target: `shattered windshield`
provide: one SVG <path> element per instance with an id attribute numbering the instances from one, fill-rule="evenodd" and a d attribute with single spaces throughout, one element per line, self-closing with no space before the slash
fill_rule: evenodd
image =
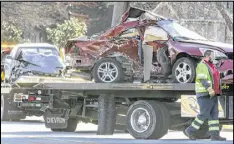
<path id="1" fill-rule="evenodd" d="M 159 21 L 158 24 L 160 26 L 166 31 L 170 34 L 169 35 L 175 39 L 192 40 L 204 40 L 206 41 L 207 39 L 192 31 L 171 20 L 162 20 L 164 21 Z"/>
<path id="2" fill-rule="evenodd" d="M 47 55 L 54 55 L 59 56 L 59 54 L 57 50 L 53 48 L 37 47 L 39 48 L 33 47 L 31 48 L 21 48 L 21 51 L 24 52 L 30 52 L 39 53 Z"/>

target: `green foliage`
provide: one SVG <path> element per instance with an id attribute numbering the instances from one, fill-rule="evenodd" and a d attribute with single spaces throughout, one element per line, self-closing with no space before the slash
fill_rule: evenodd
<path id="1" fill-rule="evenodd" d="M 22 41 L 22 30 L 20 29 L 16 26 L 8 22 L 4 21 L 2 22 L 1 23 L 1 42 L 3 42 L 18 43 Z"/>
<path id="2" fill-rule="evenodd" d="M 64 48 L 65 45 L 68 39 L 74 38 L 82 36 L 84 36 L 87 31 L 87 28 L 85 22 L 80 20 L 76 18 L 72 18 L 69 20 L 65 20 L 65 22 L 61 24 L 57 24 L 56 28 L 47 28 L 46 30 L 48 39 L 54 43 L 52 44 L 54 44 L 60 48 Z"/>

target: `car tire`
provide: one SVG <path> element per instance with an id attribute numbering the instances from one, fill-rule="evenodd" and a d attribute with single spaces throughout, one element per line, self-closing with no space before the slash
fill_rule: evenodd
<path id="1" fill-rule="evenodd" d="M 92 76 L 94 79 L 96 83 L 120 83 L 124 81 L 124 75 L 123 68 L 122 68 L 120 63 L 113 58 L 104 58 L 96 63 L 92 71 Z M 104 76 L 105 74 L 105 73 L 109 76 Z M 108 72 L 109 69 L 109 74 Z"/>
<path id="2" fill-rule="evenodd" d="M 156 102 L 152 101 L 138 101 L 133 104 L 132 104 L 128 110 L 127 114 L 126 123 L 127 129 L 130 134 L 137 139 L 159 139 L 164 136 L 167 132 L 169 125 L 168 120 L 165 120 L 165 118 L 168 118 L 168 114 L 165 114 L 168 112 L 163 108 L 161 108 L 162 105 Z M 137 117 L 134 117 L 141 112 L 142 112 L 146 114 L 145 118 L 143 118 L 141 118 L 147 122 L 148 122 L 148 127 L 143 130 L 140 130 L 140 129 L 136 123 L 136 121 L 138 121 L 137 123 L 139 123 L 140 118 L 141 114 L 138 118 L 138 120 Z"/>
<path id="3" fill-rule="evenodd" d="M 51 128 L 51 131 L 56 132 L 75 132 L 76 128 L 77 128 L 78 120 L 79 119 L 74 118 L 70 118 L 69 117 L 68 122 L 67 128 L 58 129 L 54 128 Z"/>
<path id="4" fill-rule="evenodd" d="M 178 59 L 174 64 L 172 70 L 172 74 L 173 82 L 178 83 L 191 83 L 195 81 L 196 71 L 196 63 L 193 59 L 185 57 Z"/>

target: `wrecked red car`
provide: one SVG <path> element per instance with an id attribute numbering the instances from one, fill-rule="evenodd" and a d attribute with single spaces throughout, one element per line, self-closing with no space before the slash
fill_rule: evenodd
<path id="1" fill-rule="evenodd" d="M 98 36 L 90 38 L 81 38 L 69 40 L 65 48 L 66 62 L 75 69 L 86 71 L 95 82 L 107 83 L 126 82 L 132 82 L 136 80 L 144 81 L 155 80 L 162 78 L 171 80 L 171 82 L 182 83 L 190 83 L 195 81 L 195 71 L 196 65 L 200 60 L 206 50 L 211 50 L 215 52 L 216 62 L 217 66 L 224 78 L 224 80 L 233 81 L 233 45 L 216 42 L 211 41 L 184 27 L 174 21 L 143 10 L 131 7 L 123 16 L 121 23 L 102 34 Z M 149 78 L 144 78 L 147 70 L 150 74 Z M 148 48 L 144 46 L 146 46 L 151 46 Z"/>

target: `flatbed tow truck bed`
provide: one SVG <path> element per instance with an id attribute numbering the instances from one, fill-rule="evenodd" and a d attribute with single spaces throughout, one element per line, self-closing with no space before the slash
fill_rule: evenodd
<path id="1" fill-rule="evenodd" d="M 24 109 L 27 107 L 38 107 L 38 110 L 43 111 L 43 115 L 45 120 L 45 125 L 53 131 L 64 131 L 71 132 L 75 130 L 78 121 L 90 122 L 98 125 L 98 129 L 97 134 L 113 134 L 115 128 L 127 131 L 134 137 L 140 139 L 158 139 L 165 135 L 169 129 L 183 130 L 190 123 L 194 116 L 182 115 L 185 113 L 181 107 L 181 103 L 175 101 L 178 99 L 182 99 L 182 97 L 194 98 L 195 84 L 189 84 L 167 83 L 166 84 L 154 83 L 93 83 L 89 81 L 85 81 L 74 79 L 45 78 L 31 77 L 22 77 L 12 86 L 4 84 L 1 85 L 1 93 L 19 105 L 17 106 Z M 223 109 L 223 115 L 221 118 L 224 123 L 233 123 L 233 118 L 230 113 L 233 108 L 232 103 L 229 103 L 233 96 L 229 97 L 229 95 L 225 97 L 224 103 L 226 109 Z M 198 137 L 204 136 L 207 129 L 203 129 L 198 133 Z M 190 107 L 190 102 L 186 105 L 189 107 L 187 111 L 193 110 L 193 112 L 197 110 Z M 34 99 L 29 100 L 32 96 Z"/>

